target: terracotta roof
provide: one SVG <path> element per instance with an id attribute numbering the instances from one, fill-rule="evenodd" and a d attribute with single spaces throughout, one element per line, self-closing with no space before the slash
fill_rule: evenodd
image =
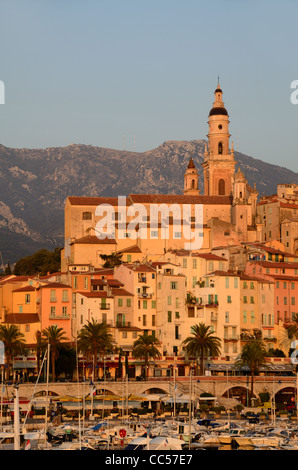
<path id="1" fill-rule="evenodd" d="M 298 276 L 295 277 L 295 276 L 284 275 L 280 274 L 281 275 L 277 274 L 267 274 L 271 277 L 275 279 L 286 280 L 294 281 L 298 281 Z"/>
<path id="2" fill-rule="evenodd" d="M 15 324 L 19 324 L 36 323 L 40 322 L 40 320 L 38 314 L 30 313 L 10 313 L 12 314 L 7 314 L 5 317 L 4 323 Z"/>
<path id="3" fill-rule="evenodd" d="M 138 247 L 140 246 L 135 245 L 118 251 L 116 252 L 118 253 L 140 253 L 142 252 L 140 248 Z"/>
<path id="4" fill-rule="evenodd" d="M 261 261 L 255 260 L 257 261 L 250 260 L 248 261 L 252 264 L 260 265 L 267 268 L 283 268 L 294 269 L 298 269 L 298 262 L 277 262 L 265 261 Z"/>
<path id="5" fill-rule="evenodd" d="M 40 285 L 39 289 L 40 288 L 65 288 L 63 289 L 67 288 L 71 288 L 71 286 L 69 285 L 56 282 L 52 282 L 44 285 Z"/>
<path id="6" fill-rule="evenodd" d="M 210 253 L 194 253 L 193 256 L 203 258 L 207 260 L 213 260 L 224 261 L 228 261 L 227 259 Z"/>
<path id="7" fill-rule="evenodd" d="M 220 204 L 225 205 L 232 205 L 232 196 L 211 196 L 179 195 L 148 194 L 130 194 L 131 201 L 134 203 L 151 203 L 160 204 L 162 203 L 171 204 L 175 203 L 180 204 L 212 204 L 216 205 Z"/>
<path id="8" fill-rule="evenodd" d="M 106 281 L 108 285 L 108 286 L 113 287 L 120 287 L 125 285 L 120 281 L 116 279 L 107 279 Z"/>
<path id="9" fill-rule="evenodd" d="M 36 291 L 36 288 L 32 286 L 24 286 L 26 287 L 22 287 L 14 290 L 11 292 L 21 292 Z"/>
<path id="10" fill-rule="evenodd" d="M 146 264 L 133 264 L 123 263 L 123 265 L 130 269 L 135 271 L 138 272 L 154 272 L 156 271 L 155 268 Z"/>
<path id="11" fill-rule="evenodd" d="M 127 289 L 121 288 L 113 288 L 112 291 L 114 296 L 132 296 L 135 295 L 131 293 L 126 290 Z"/>
<path id="12" fill-rule="evenodd" d="M 80 205 L 97 206 L 104 203 L 113 205 L 117 205 L 118 203 L 118 198 L 116 197 L 89 197 L 71 196 L 67 198 L 71 205 Z"/>
<path id="13" fill-rule="evenodd" d="M 79 239 L 74 240 L 71 244 L 116 244 L 116 240 L 115 239 L 111 239 L 107 237 L 103 239 L 101 239 L 94 235 L 88 235 L 90 236 L 86 236 Z"/>
<path id="14" fill-rule="evenodd" d="M 89 298 L 112 298 L 112 295 L 107 295 L 109 294 L 105 291 L 88 292 L 84 292 L 80 291 L 76 293 L 78 293 L 79 294 Z"/>
<path id="15" fill-rule="evenodd" d="M 253 281 L 257 281 L 263 283 L 267 283 L 271 284 L 274 283 L 274 282 L 264 278 L 255 276 L 251 276 L 245 273 L 241 273 L 240 276 L 240 280 L 246 281 L 244 280 Z"/>

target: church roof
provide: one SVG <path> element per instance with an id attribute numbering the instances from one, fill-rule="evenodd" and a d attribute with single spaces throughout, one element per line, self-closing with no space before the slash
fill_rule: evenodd
<path id="1" fill-rule="evenodd" d="M 188 168 L 195 168 L 195 165 L 191 156 L 188 166 Z"/>
<path id="2" fill-rule="evenodd" d="M 213 107 L 210 111 L 209 116 L 216 115 L 224 115 L 228 116 L 228 112 L 227 111 L 224 107 Z"/>

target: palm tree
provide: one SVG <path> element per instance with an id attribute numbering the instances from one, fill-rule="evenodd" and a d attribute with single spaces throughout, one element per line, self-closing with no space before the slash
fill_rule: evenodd
<path id="1" fill-rule="evenodd" d="M 14 324 L 8 325 L 0 324 L 0 341 L 2 341 L 4 345 L 5 351 L 5 355 L 7 367 L 7 380 L 9 379 L 10 373 L 11 363 L 13 358 L 15 354 L 19 354 L 25 347 L 24 335 L 20 331 L 18 327 Z"/>
<path id="2" fill-rule="evenodd" d="M 87 322 L 78 333 L 78 347 L 80 351 L 85 352 L 92 354 L 93 358 L 93 377 L 95 377 L 95 373 L 97 358 L 98 354 L 103 354 L 112 350 L 114 345 L 113 338 L 109 331 L 108 325 L 105 323 L 98 323 L 93 317 L 92 320 Z"/>
<path id="3" fill-rule="evenodd" d="M 68 339 L 65 335 L 65 331 L 61 328 L 56 325 L 53 325 L 41 331 L 41 338 L 42 348 L 45 350 L 50 344 L 50 355 L 52 375 L 52 380 L 54 381 L 56 380 L 55 367 L 55 362 L 59 355 L 59 350 L 64 342 L 68 341 Z"/>
<path id="4" fill-rule="evenodd" d="M 149 359 L 152 358 L 153 360 L 160 357 L 161 355 L 160 351 L 157 348 L 160 344 L 159 340 L 152 335 L 148 335 L 148 333 L 145 333 L 137 339 L 134 343 L 132 353 L 133 357 L 138 358 L 144 358 L 144 363 L 146 372 L 145 375 L 146 380 L 148 379 L 149 367 Z"/>
<path id="5" fill-rule="evenodd" d="M 182 344 L 185 345 L 185 353 L 187 357 L 195 357 L 197 360 L 200 359 L 200 375 L 203 375 L 204 371 L 204 357 L 209 355 L 214 356 L 218 356 L 220 353 L 220 339 L 212 334 L 214 333 L 210 329 L 211 327 L 204 324 L 205 323 L 202 323 L 191 326 L 192 336 L 187 337 Z"/>
<path id="6" fill-rule="evenodd" d="M 254 377 L 258 372 L 261 367 L 267 367 L 266 361 L 267 353 L 264 343 L 260 340 L 252 340 L 245 344 L 240 355 L 235 362 L 234 367 L 236 370 L 245 366 L 249 367 L 251 375 L 251 387 L 250 396 L 253 397 L 254 383 Z"/>

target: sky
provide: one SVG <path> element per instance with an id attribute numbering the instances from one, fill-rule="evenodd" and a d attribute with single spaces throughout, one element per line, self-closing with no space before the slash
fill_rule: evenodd
<path id="1" fill-rule="evenodd" d="M 0 0 L 0 79 L 5 85 L 5 103 L 0 105 L 0 144 L 15 148 L 40 148 L 66 146 L 72 143 L 142 152 L 156 148 L 167 140 L 204 140 L 208 131 L 208 115 L 213 103 L 218 77 L 223 93 L 223 98 L 230 117 L 230 131 L 234 149 L 258 159 L 298 171 L 298 105 L 291 103 L 291 83 L 298 78 L 297 46 L 298 42 L 298 2 L 294 0 L 263 0 L 246 2 L 234 0 L 215 0 L 211 2 L 195 0 Z"/>

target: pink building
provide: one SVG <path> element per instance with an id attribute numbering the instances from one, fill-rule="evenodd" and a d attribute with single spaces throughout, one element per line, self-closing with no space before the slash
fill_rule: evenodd
<path id="1" fill-rule="evenodd" d="M 288 263 L 284 262 L 256 261 L 252 262 L 247 262 L 246 271 L 247 274 L 265 278 L 274 282 L 274 313 L 275 323 L 282 321 L 284 322 L 291 321 L 298 312 L 298 263 L 292 262 Z"/>

